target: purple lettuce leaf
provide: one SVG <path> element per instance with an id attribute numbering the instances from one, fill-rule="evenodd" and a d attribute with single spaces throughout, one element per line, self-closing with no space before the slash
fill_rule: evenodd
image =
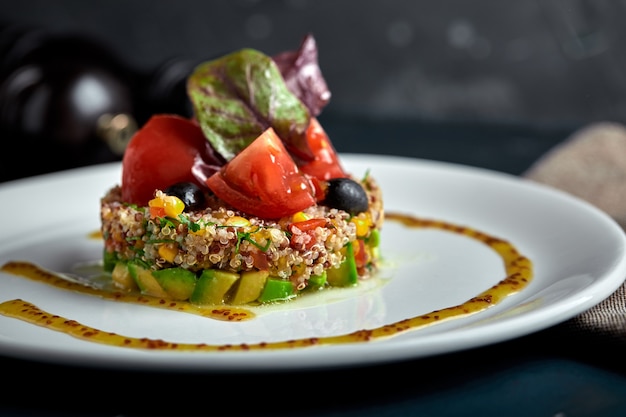
<path id="1" fill-rule="evenodd" d="M 331 99 L 331 94 L 318 64 L 318 51 L 316 42 L 314 38 L 311 34 L 307 34 L 304 38 L 298 51 L 288 51 L 277 54 L 272 57 L 278 66 L 288 88 L 293 93 L 307 106 L 312 116 L 318 116 Z"/>

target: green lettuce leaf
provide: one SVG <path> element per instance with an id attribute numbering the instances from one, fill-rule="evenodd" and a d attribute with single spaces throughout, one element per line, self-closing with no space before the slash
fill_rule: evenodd
<path id="1" fill-rule="evenodd" d="M 268 128 L 272 126 L 289 151 L 305 159 L 313 158 L 306 140 L 305 134 L 311 115 L 306 105 L 289 90 L 278 67 L 272 58 L 254 49 L 243 49 L 217 59 L 197 65 L 187 82 L 187 89 L 194 111 L 195 116 L 210 144 L 226 161 L 230 160 Z"/>

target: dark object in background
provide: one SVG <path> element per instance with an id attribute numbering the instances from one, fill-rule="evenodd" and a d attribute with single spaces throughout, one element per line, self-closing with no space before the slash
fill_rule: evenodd
<path id="1" fill-rule="evenodd" d="M 185 82 L 195 63 L 188 60 L 169 60 L 149 74 L 139 73 L 123 63 L 104 43 L 80 34 L 51 34 L 41 29 L 14 25 L 0 25 L 0 130 L 2 151 L 5 161 L 11 160 L 12 164 L 3 163 L 0 169 L 0 181 L 98 163 L 120 160 L 127 142 L 135 131 L 154 113 L 165 112 L 189 116 L 191 111 L 186 95 Z"/>
<path id="2" fill-rule="evenodd" d="M 186 92 L 186 78 L 203 59 L 183 59 L 176 57 L 149 65 L 138 71 L 128 65 L 128 54 L 124 61 L 102 42 L 81 32 L 53 32 L 46 28 L 13 24 L 3 24 L 0 20 L 0 147 L 3 160 L 0 164 L 0 181 L 4 181 L 81 166 L 121 159 L 121 155 L 113 153 L 103 138 L 117 137 L 123 143 L 133 132 L 132 120 L 140 127 L 152 113 L 171 113 L 190 116 L 191 108 Z M 412 118 L 375 113 L 345 113 L 324 111 L 320 119 L 338 151 L 378 154 L 390 154 L 474 165 L 516 174 L 522 173 L 533 159 L 580 127 L 580 121 L 570 124 L 517 123 L 467 120 L 456 121 L 445 118 L 426 119 L 418 113 Z M 116 94 L 98 111 L 74 114 L 75 109 L 63 98 L 76 99 L 69 94 L 79 75 L 86 76 L 96 72 L 100 78 L 92 79 L 109 83 L 123 93 L 123 98 Z M 68 77 L 63 88 L 56 87 L 53 95 L 51 75 L 59 76 L 51 68 L 59 68 L 63 63 L 65 72 L 73 69 L 73 78 Z M 62 121 L 72 120 L 80 125 L 71 140 L 64 136 L 68 132 L 60 126 Z M 216 57 L 216 48 L 208 48 Z M 99 129 L 97 121 L 106 122 Z"/>

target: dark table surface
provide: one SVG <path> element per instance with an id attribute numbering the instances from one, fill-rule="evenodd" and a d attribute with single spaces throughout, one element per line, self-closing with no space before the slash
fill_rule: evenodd
<path id="1" fill-rule="evenodd" d="M 194 373 L 123 371 L 78 366 L 74 367 L 0 356 L 3 383 L 0 392 L 0 416 L 244 416 L 462 416 L 543 416 L 558 417 L 626 415 L 626 365 L 624 343 L 598 334 L 587 336 L 568 331 L 567 322 L 526 336 L 488 346 L 425 358 L 380 365 L 330 370 L 275 373 Z M 542 128 L 501 124 L 446 123 L 328 116 L 321 119 L 339 152 L 400 155 L 472 165 L 519 176 L 542 154 L 568 137 L 577 126 Z"/>

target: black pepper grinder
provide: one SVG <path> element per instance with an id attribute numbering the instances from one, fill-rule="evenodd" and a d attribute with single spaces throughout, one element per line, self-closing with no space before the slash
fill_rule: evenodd
<path id="1" fill-rule="evenodd" d="M 136 71 L 123 63 L 103 42 L 81 34 L 51 33 L 39 28 L 10 24 L 0 25 L 0 129 L 1 151 L 5 158 L 0 170 L 1 181 L 93 164 L 120 160 L 130 136 L 153 114 L 163 112 L 191 116 L 191 107 L 186 95 L 186 79 L 196 64 L 190 60 L 170 59 L 149 74 Z"/>

